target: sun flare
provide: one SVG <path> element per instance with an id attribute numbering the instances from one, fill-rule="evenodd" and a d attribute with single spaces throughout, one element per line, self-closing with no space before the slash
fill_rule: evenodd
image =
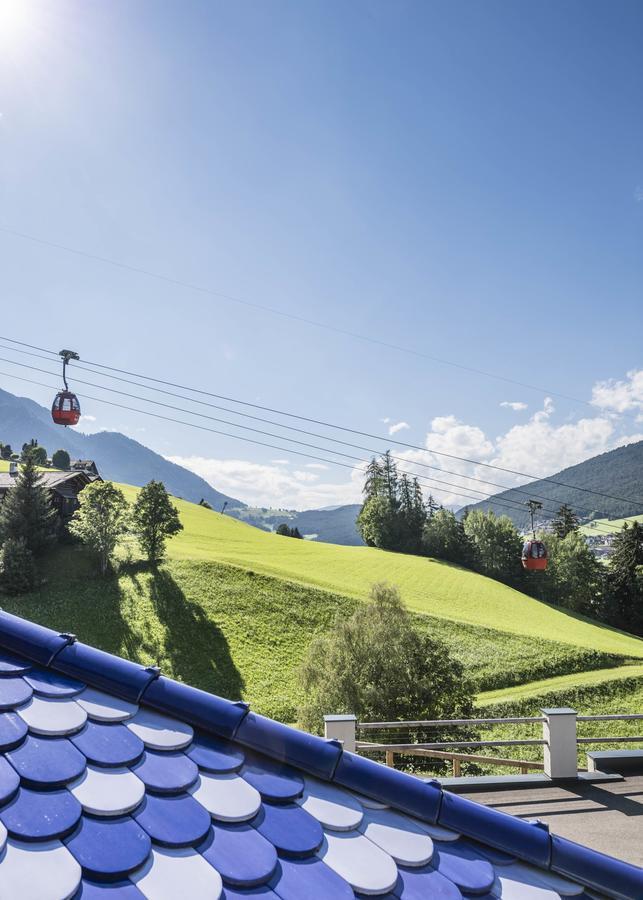
<path id="1" fill-rule="evenodd" d="M 0 46 L 4 49 L 17 48 L 32 30 L 34 7 L 30 0 L 0 0 Z"/>

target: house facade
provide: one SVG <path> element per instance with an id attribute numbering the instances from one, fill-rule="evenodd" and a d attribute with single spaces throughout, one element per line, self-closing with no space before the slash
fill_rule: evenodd
<path id="1" fill-rule="evenodd" d="M 62 524 L 67 524 L 80 505 L 78 497 L 81 491 L 92 481 L 101 480 L 100 475 L 82 471 L 47 471 L 42 473 L 42 482 L 49 491 L 52 503 Z M 0 504 L 15 483 L 19 473 L 18 464 L 12 463 L 10 472 L 0 473 Z"/>

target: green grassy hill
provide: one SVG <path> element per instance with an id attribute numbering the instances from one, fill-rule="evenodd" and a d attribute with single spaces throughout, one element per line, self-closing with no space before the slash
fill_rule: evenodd
<path id="1" fill-rule="evenodd" d="M 607 531 L 614 533 L 621 530 L 625 523 L 632 524 L 634 521 L 643 524 L 643 514 L 639 515 L 633 516 L 622 519 L 596 519 L 581 527 L 581 532 L 587 536 L 597 536 L 599 537 Z"/>
<path id="2" fill-rule="evenodd" d="M 511 634 L 539 639 L 543 636 L 582 648 L 643 659 L 643 641 L 585 618 L 550 606 L 491 579 L 444 562 L 364 547 L 351 547 L 294 540 L 265 532 L 193 504 L 176 500 L 185 530 L 168 545 L 170 559 L 214 561 L 244 567 L 263 574 L 359 599 L 365 599 L 373 582 L 386 580 L 398 586 L 407 605 L 414 611 L 453 621 L 500 630 Z M 135 488 L 123 488 L 131 499 L 135 495 Z"/>
<path id="3" fill-rule="evenodd" d="M 367 596 L 372 582 L 385 579 L 398 585 L 420 628 L 444 639 L 472 677 L 484 703 L 511 701 L 516 685 L 522 693 L 533 683 L 536 694 L 549 692 L 551 679 L 558 679 L 556 689 L 574 690 L 590 680 L 640 678 L 643 665 L 643 640 L 551 607 L 480 575 L 440 562 L 371 549 L 299 541 L 270 534 L 199 506 L 176 500 L 185 530 L 168 544 L 168 561 L 154 574 L 141 562 L 135 545 L 124 548 L 117 576 L 103 580 L 96 578 L 84 550 L 77 546 L 59 547 L 46 562 L 42 587 L 26 597 L 1 599 L 3 608 L 60 630 L 73 631 L 82 640 L 147 664 L 158 662 L 166 673 L 227 697 L 248 699 L 255 709 L 287 721 L 295 720 L 298 694 L 297 668 L 314 634 L 327 629 L 337 614 L 346 615 Z M 131 501 L 137 488 L 122 486 Z"/>

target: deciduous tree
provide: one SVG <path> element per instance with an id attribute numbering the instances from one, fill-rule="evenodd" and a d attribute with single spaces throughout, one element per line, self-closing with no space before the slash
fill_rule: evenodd
<path id="1" fill-rule="evenodd" d="M 350 619 L 339 616 L 328 633 L 313 640 L 300 671 L 301 683 L 305 698 L 298 715 L 300 723 L 308 729 L 319 732 L 326 713 L 353 713 L 363 720 L 421 720 L 471 716 L 473 709 L 472 689 L 464 675 L 462 664 L 451 657 L 444 642 L 416 630 L 395 586 L 377 584 L 372 587 L 370 603 L 359 603 Z"/>
<path id="2" fill-rule="evenodd" d="M 141 489 L 134 504 L 132 516 L 133 530 L 143 551 L 150 562 L 155 565 L 164 558 L 166 540 L 179 532 L 183 529 L 178 512 L 162 482 L 152 480 Z"/>
<path id="3" fill-rule="evenodd" d="M 110 482 L 97 481 L 86 486 L 79 496 L 80 508 L 75 512 L 69 525 L 70 532 L 79 538 L 97 557 L 100 573 L 106 575 L 119 539 L 126 533 L 129 522 L 129 506 L 122 492 Z"/>
<path id="4" fill-rule="evenodd" d="M 52 464 L 55 468 L 63 470 L 69 470 L 71 461 L 69 453 L 63 449 L 59 449 L 54 452 L 52 456 Z"/>

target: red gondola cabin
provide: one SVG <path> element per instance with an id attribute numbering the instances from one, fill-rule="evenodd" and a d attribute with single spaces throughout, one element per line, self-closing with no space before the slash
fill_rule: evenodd
<path id="1" fill-rule="evenodd" d="M 547 567 L 547 552 L 545 544 L 541 541 L 535 540 L 526 540 L 523 546 L 521 563 L 524 568 L 531 571 L 545 570 Z"/>
<path id="2" fill-rule="evenodd" d="M 57 394 L 52 405 L 52 420 L 57 424 L 67 426 L 74 426 L 78 423 L 81 413 L 79 402 L 75 394 L 69 391 L 62 391 Z"/>

